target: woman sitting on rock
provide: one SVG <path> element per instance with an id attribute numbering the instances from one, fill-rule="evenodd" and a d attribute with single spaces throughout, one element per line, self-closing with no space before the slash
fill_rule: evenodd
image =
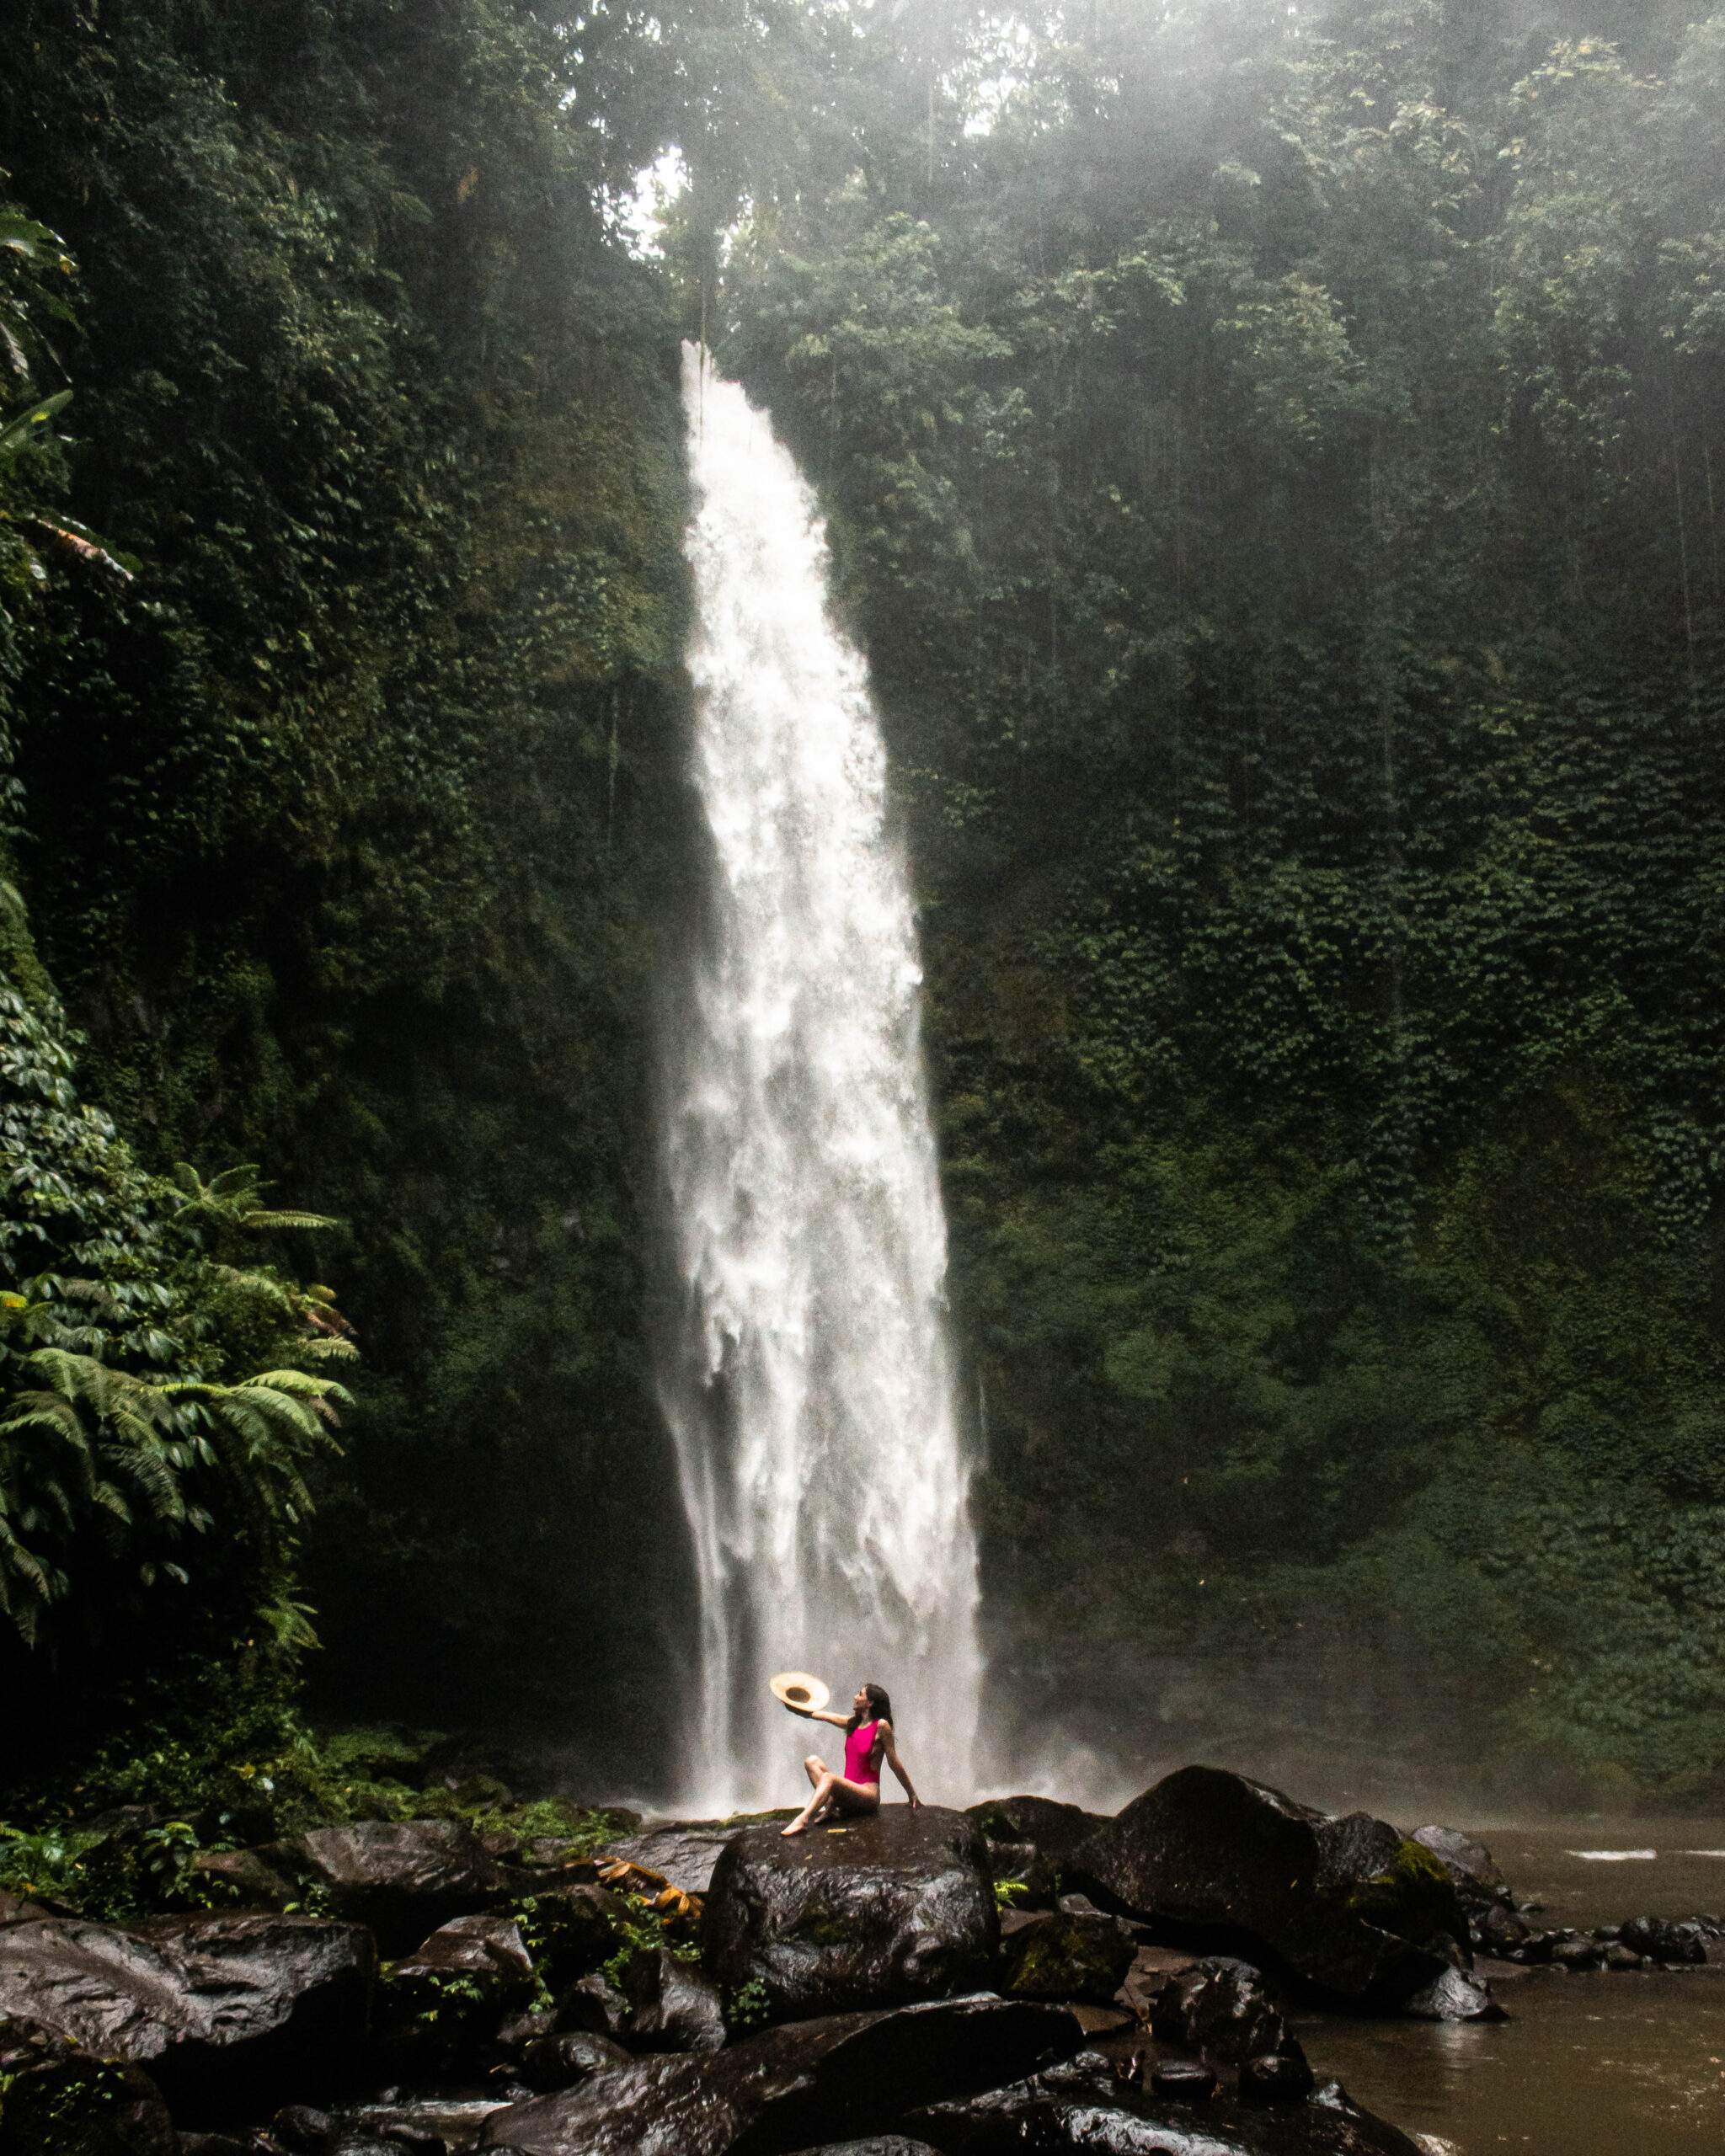
<path id="1" fill-rule="evenodd" d="M 804 1762 L 814 1793 L 802 1812 L 781 1832 L 787 1837 L 799 1834 L 813 1823 L 838 1812 L 874 1813 L 880 1804 L 880 1769 L 884 1759 L 905 1789 L 912 1808 L 920 1808 L 921 1801 L 897 1753 L 892 1726 L 890 1697 L 882 1686 L 869 1683 L 857 1689 L 849 1718 L 823 1710 L 791 1705 L 791 1710 L 846 1730 L 844 1773 L 835 1773 L 819 1755 L 809 1754 Z"/>

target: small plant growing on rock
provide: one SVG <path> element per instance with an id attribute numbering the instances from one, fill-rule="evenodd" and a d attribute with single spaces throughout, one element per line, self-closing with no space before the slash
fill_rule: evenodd
<path id="1" fill-rule="evenodd" d="M 768 2018 L 770 2004 L 766 1983 L 757 1976 L 724 1995 L 723 2004 L 727 2029 L 734 2036 L 763 2025 Z"/>

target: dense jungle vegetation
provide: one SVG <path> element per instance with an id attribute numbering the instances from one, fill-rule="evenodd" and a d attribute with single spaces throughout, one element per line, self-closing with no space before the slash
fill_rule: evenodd
<path id="1" fill-rule="evenodd" d="M 638 1686 L 669 1666 L 686 1594 L 648 1364 L 651 995 L 695 849 L 681 784 L 678 336 L 703 329 L 773 412 L 825 493 L 843 599 L 877 670 L 921 893 L 958 1314 L 978 1424 L 987 1606 L 1003 1712 L 1161 1721 L 1168 1748 L 1304 1722 L 1313 1742 L 1696 1801 L 1725 1774 L 1725 1065 L 1724 624 L 1717 491 L 1725 485 L 1725 13 L 1690 0 L 1082 0 L 1008 8 L 954 0 L 23 0 L 0 66 L 0 716 L 8 730 L 4 1402 L 0 1404 L 0 1672 L 38 1769 L 135 1794 L 155 1758 L 302 1757 L 294 1700 L 307 1671 L 328 1709 L 569 1735 L 584 1771 L 644 1778 L 658 1734 Z M 637 174 L 673 147 L 687 177 L 651 260 L 628 240 Z"/>

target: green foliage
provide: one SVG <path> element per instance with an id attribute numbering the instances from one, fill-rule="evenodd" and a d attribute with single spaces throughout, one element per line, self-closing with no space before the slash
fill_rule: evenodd
<path id="1" fill-rule="evenodd" d="M 0 621 L 0 718 L 16 725 L 24 805 L 16 874 L 54 980 L 88 1038 L 84 1079 L 156 1171 L 179 1176 L 173 1223 L 210 1261 L 190 1349 L 210 1383 L 344 1354 L 346 1331 L 318 1291 L 244 1255 L 245 1223 L 288 1246 L 333 1219 L 344 1296 L 372 1354 L 355 1389 L 350 1465 L 326 1468 L 305 1597 L 325 1610 L 332 1692 L 389 1712 L 504 1711 L 504 1694 L 560 1728 L 605 1680 L 579 1668 L 623 1577 L 669 1565 L 670 1551 L 556 1565 L 553 1589 L 526 1610 L 522 1538 L 621 1503 L 613 1464 L 649 1457 L 655 1422 L 640 1363 L 642 1267 L 633 1193 L 653 919 L 676 835 L 675 664 L 681 629 L 680 427 L 669 324 L 650 279 L 614 237 L 621 143 L 664 129 L 670 84 L 651 93 L 649 37 L 487 0 L 430 14 L 367 0 L 344 10 L 43 11 L 0 83 L 0 148 L 35 220 L 62 233 L 79 266 L 0 256 L 0 290 L 77 302 L 77 435 L 29 452 L 35 494 L 68 490 L 147 564 L 123 590 L 51 578 Z M 618 104 L 601 124 L 587 90 L 604 75 Z"/>
<path id="2" fill-rule="evenodd" d="M 1362 1883 L 1349 1894 L 1347 1906 L 1352 1913 L 1385 1929 L 1416 1939 L 1455 1930 L 1461 1921 L 1453 1887 L 1440 1861 L 1419 1843 L 1403 1841 L 1388 1867 Z"/>
<path id="3" fill-rule="evenodd" d="M 629 1915 L 613 1927 L 618 1942 L 615 1951 L 602 1965 L 601 1972 L 610 1983 L 621 1988 L 630 1965 L 638 1956 L 668 1951 L 679 1959 L 692 1964 L 700 1961 L 700 1945 L 681 1929 L 681 1919 L 659 1911 L 645 1896 L 628 1893 L 623 1897 Z"/>
<path id="4" fill-rule="evenodd" d="M 1192 1677 L 1194 1737 L 1237 1704 L 1244 1732 L 1293 1684 L 1370 1757 L 1391 1726 L 1402 1743 L 1692 1788 L 1723 1757 L 1715 1650 L 1720 1209 L 1725 1130 L 1717 984 L 1725 610 L 1717 508 L 1725 387 L 1718 309 L 1720 14 L 1701 7 L 1567 9 L 1563 37 L 1497 44 L 1464 11 L 1418 5 L 1145 8 L 1030 9 L 1026 42 L 1002 62 L 976 14 L 953 11 L 948 50 L 797 46 L 828 127 L 762 159 L 720 296 L 724 355 L 771 405 L 825 491 L 846 598 L 880 685 L 920 878 L 955 1294 L 990 1460 L 978 1491 L 997 1669 L 1028 1716 L 1112 1711 L 1092 1673 L 1134 1652 Z"/>
<path id="5" fill-rule="evenodd" d="M 733 2036 L 740 2036 L 764 2025 L 771 2015 L 771 1999 L 765 1980 L 756 1976 L 724 1994 L 724 2009 L 726 2028 Z"/>

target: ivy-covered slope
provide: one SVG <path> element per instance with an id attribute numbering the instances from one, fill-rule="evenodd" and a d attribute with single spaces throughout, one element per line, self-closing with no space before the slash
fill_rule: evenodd
<path id="1" fill-rule="evenodd" d="M 988 1457 L 980 1492 L 1002 1696 L 1150 1746 L 1279 1749 L 1323 1781 L 1348 1742 L 1381 1772 L 1396 1755 L 1542 1764 L 1562 1790 L 1633 1779 L 1694 1796 L 1725 1761 L 1725 1354 L 1720 1343 L 1725 664 L 1725 318 L 1718 127 L 1725 101 L 1725 13 L 1695 7 L 1097 4 L 1018 10 L 1030 40 L 1001 45 L 990 10 L 864 17 L 796 45 L 805 134 L 754 186 L 754 219 L 730 257 L 729 355 L 782 417 L 828 491 L 842 574 L 889 711 L 924 890 L 957 1295 Z"/>
<path id="2" fill-rule="evenodd" d="M 17 563 L 5 590 L 6 682 L 18 738 L 16 873 L 46 966 L 83 1035 L 83 1081 L 152 1165 L 256 1163 L 296 1200 L 345 1224 L 318 1246 L 366 1351 L 344 1470 L 328 1482 L 308 1566 L 328 1698 L 451 1722 L 478 1713 L 578 1733 L 660 1642 L 635 1620 L 664 1557 L 655 1421 L 644 1396 L 636 1180 L 652 926 L 679 858 L 675 664 L 680 641 L 681 483 L 672 338 L 654 285 L 617 239 L 612 184 L 632 146 L 570 108 L 578 50 L 553 22 L 508 0 L 318 0 L 132 8 L 32 0 L 0 72 L 0 159 L 17 194 L 77 258 L 76 328 L 55 327 L 70 453 L 38 452 L 36 481 L 141 563 L 130 585 L 77 563 L 40 585 Z"/>

